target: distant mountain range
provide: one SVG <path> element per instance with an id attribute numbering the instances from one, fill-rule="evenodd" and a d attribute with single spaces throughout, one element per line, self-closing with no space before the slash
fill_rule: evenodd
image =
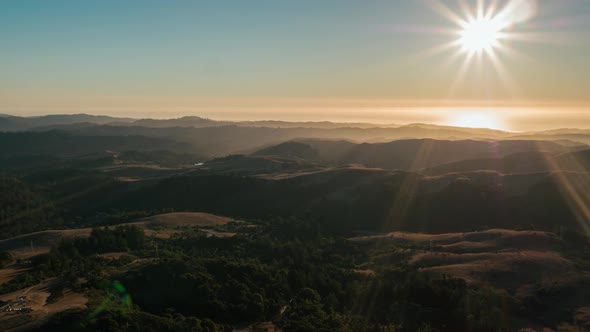
<path id="1" fill-rule="evenodd" d="M 322 122 L 296 122 L 276 121 L 272 120 L 266 121 L 223 121 L 213 120 L 196 116 L 188 116 L 172 119 L 144 119 L 122 118 L 106 116 L 99 116 L 86 114 L 58 115 L 52 115 L 29 117 L 21 117 L 3 114 L 0 114 L 0 131 L 18 131 L 36 129 L 45 129 L 44 130 L 65 128 L 69 125 L 77 125 L 74 127 L 82 127 L 90 125 L 102 125 L 106 124 L 116 126 L 137 126 L 154 128 L 177 127 L 192 127 L 197 128 L 217 126 L 237 125 L 247 127 L 293 128 L 322 128 L 326 129 L 333 128 L 351 127 L 358 128 L 368 128 L 381 127 L 385 128 L 398 127 L 398 125 L 390 124 L 352 123 L 341 123 L 324 121 Z"/>
<path id="2" fill-rule="evenodd" d="M 107 116 L 101 116 L 85 114 L 61 115 L 50 115 L 31 117 L 22 117 L 0 114 L 0 131 L 18 131 L 29 130 L 40 127 L 45 127 L 76 124 L 86 123 L 95 124 L 105 124 L 117 122 L 122 123 L 129 123 L 135 121 L 135 119 L 127 118 L 118 118 Z"/>
<path id="3" fill-rule="evenodd" d="M 57 129 L 69 130 L 97 125 L 107 125 L 112 126 L 156 128 L 170 128 L 175 127 L 198 128 L 228 126 L 278 128 L 288 129 L 299 128 L 322 129 L 341 129 L 345 128 L 364 129 L 390 129 L 394 128 L 400 130 L 400 134 L 404 133 L 410 137 L 414 131 L 430 131 L 434 130 L 449 134 L 457 133 L 460 138 L 468 135 L 489 138 L 497 138 L 511 135 L 511 133 L 483 128 L 465 128 L 424 124 L 419 123 L 406 125 L 387 124 L 331 122 L 327 121 L 317 122 L 293 122 L 269 120 L 257 121 L 223 121 L 213 120 L 196 116 L 189 116 L 172 119 L 143 119 L 121 118 L 106 116 L 100 116 L 84 114 L 60 115 L 51 115 L 32 117 L 22 117 L 0 114 L 0 131 L 48 130 Z M 382 139 L 388 139 L 387 132 Z M 381 138 L 376 136 L 372 139 Z"/>
<path id="4" fill-rule="evenodd" d="M 458 140 L 454 141 L 426 139 L 414 139 L 398 140 L 386 143 L 366 143 L 358 144 L 345 141 L 332 141 L 308 139 L 297 142 L 288 142 L 256 151 L 254 155 L 278 156 L 325 162 L 338 165 L 353 164 L 359 164 L 369 167 L 418 171 L 426 169 L 428 174 L 442 174 L 452 172 L 482 170 L 513 171 L 517 170 L 532 172 L 536 170 L 543 171 L 549 169 L 548 160 L 558 154 L 573 156 L 578 147 L 574 148 L 549 141 L 506 140 L 494 141 Z M 563 161 L 560 165 L 567 164 Z"/>
<path id="5" fill-rule="evenodd" d="M 256 121 L 219 121 L 196 116 L 188 116 L 172 119 L 137 119 L 85 114 L 65 114 L 25 117 L 0 114 L 0 131 L 48 130 L 55 129 L 66 129 L 81 128 L 99 125 L 156 128 L 182 127 L 197 128 L 228 126 L 278 128 L 340 129 L 344 128 L 384 130 L 386 134 L 381 139 L 389 139 L 386 129 L 398 129 L 398 136 L 405 134 L 412 138 L 416 131 L 439 131 L 439 136 L 456 134 L 463 138 L 501 138 L 514 137 L 539 140 L 549 139 L 554 140 L 559 139 L 577 141 L 587 141 L 590 134 L 590 129 L 564 128 L 544 131 L 520 133 L 509 132 L 484 128 L 469 128 L 417 123 L 405 125 L 391 124 L 356 123 L 323 121 L 319 122 L 294 122 L 270 120 Z M 380 139 L 376 135 L 373 139 Z"/>
<path id="6" fill-rule="evenodd" d="M 371 126 L 337 123 L 294 123 L 275 121 L 245 122 L 226 122 L 194 117 L 165 120 L 144 119 L 140 120 L 83 115 L 67 115 L 29 118 L 3 116 L 0 120 L 9 132 L 0 133 L 0 171 L 12 173 L 38 188 L 50 188 L 42 194 L 60 201 L 60 207 L 90 218 L 100 211 L 127 211 L 151 209 L 221 213 L 238 217 L 261 218 L 270 215 L 309 218 L 344 232 L 358 230 L 399 230 L 429 232 L 464 231 L 488 227 L 542 227 L 550 230 L 558 221 L 574 228 L 579 216 L 571 208 L 571 202 L 584 201 L 590 168 L 590 134 L 586 130 L 567 129 L 533 133 L 514 133 L 492 130 L 418 124 L 399 126 Z M 62 202 L 62 197 L 69 192 L 82 193 Z"/>
<path id="7" fill-rule="evenodd" d="M 27 139 L 21 142 L 22 150 L 47 148 L 57 138 L 75 141 L 102 140 L 103 143 L 93 146 L 116 146 L 120 149 L 133 139 L 137 142 L 130 146 L 138 150 L 150 150 L 150 146 L 161 149 L 177 143 L 174 149 L 194 153 L 204 157 L 214 158 L 234 154 L 249 154 L 253 153 L 284 156 L 338 163 L 358 163 L 372 167 L 418 170 L 468 159 L 502 158 L 510 154 L 529 151 L 557 153 L 564 153 L 587 148 L 590 143 L 590 130 L 572 129 L 562 129 L 539 132 L 517 133 L 488 129 L 442 126 L 426 124 L 394 125 L 382 125 L 362 123 L 257 121 L 234 122 L 213 120 L 194 116 L 175 119 L 138 119 L 76 114 L 72 115 L 52 115 L 33 117 L 0 116 L 0 130 L 5 132 L 0 138 L 0 146 L 3 140 L 11 141 L 10 132 L 59 132 L 63 135 L 48 135 L 48 141 L 44 142 L 42 136 L 29 136 L 31 144 L 35 139 L 39 140 L 38 148 L 27 148 Z M 118 144 L 105 143 L 111 136 L 118 137 Z M 291 141 L 307 144 L 310 148 L 292 143 L 281 146 L 276 145 Z M 18 152 L 19 148 L 8 145 L 7 150 Z M 78 139 L 71 137 L 86 137 Z"/>

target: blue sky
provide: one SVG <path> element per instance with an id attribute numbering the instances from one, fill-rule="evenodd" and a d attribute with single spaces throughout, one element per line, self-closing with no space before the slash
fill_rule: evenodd
<path id="1" fill-rule="evenodd" d="M 533 102 L 559 104 L 586 103 L 590 97 L 583 86 L 590 86 L 590 64 L 590 1 L 582 0 L 539 1 L 539 12 L 534 18 L 513 28 L 516 32 L 535 34 L 539 40 L 514 40 L 507 43 L 522 56 L 501 55 L 502 62 L 519 89 L 507 89 L 501 77 L 493 76 L 485 59 L 479 68 L 470 68 L 453 91 L 448 91 L 449 85 L 454 82 L 462 62 L 462 56 L 453 56 L 454 50 L 427 56 L 428 50 L 453 40 L 454 36 L 434 32 L 457 27 L 434 11 L 428 1 L 324 0 L 277 1 L 273 0 L 226 1 L 122 0 L 83 1 L 69 0 L 7 0 L 0 3 L 0 73 L 1 111 L 7 113 L 36 113 L 81 110 L 109 113 L 143 109 L 149 111 L 151 105 L 158 105 L 154 112 L 166 108 L 186 113 L 192 110 L 269 107 L 273 109 L 319 105 L 405 105 L 468 100 L 502 104 Z M 453 10 L 458 11 L 455 1 L 443 1 Z M 471 7 L 476 1 L 467 1 Z"/>

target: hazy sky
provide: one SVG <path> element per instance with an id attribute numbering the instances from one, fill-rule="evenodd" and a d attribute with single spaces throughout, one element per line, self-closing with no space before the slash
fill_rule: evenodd
<path id="1" fill-rule="evenodd" d="M 505 51 L 498 50 L 497 67 L 485 56 L 461 70 L 466 54 L 457 54 L 458 45 L 443 52 L 433 52 L 436 47 L 458 39 L 445 31 L 458 27 L 435 10 L 434 1 L 394 0 L 302 0 L 194 1 L 110 0 L 90 1 L 68 0 L 8 0 L 0 2 L 0 112 L 18 115 L 83 112 L 119 115 L 170 117 L 191 114 L 222 118 L 242 117 L 292 118 L 302 115 L 318 118 L 349 114 L 357 120 L 366 115 L 388 114 L 387 121 L 395 122 L 394 112 L 419 107 L 446 106 L 529 107 L 550 106 L 555 109 L 574 106 L 579 114 L 590 102 L 590 0 L 540 0 L 534 17 L 508 28 L 517 38 L 504 39 Z M 462 16 L 455 0 L 441 1 Z M 464 0 L 472 9 L 477 0 Z"/>

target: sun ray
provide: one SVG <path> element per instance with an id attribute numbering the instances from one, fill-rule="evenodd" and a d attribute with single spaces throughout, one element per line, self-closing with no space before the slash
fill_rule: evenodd
<path id="1" fill-rule="evenodd" d="M 488 19 L 492 19 L 495 13 L 497 12 L 498 0 L 494 0 L 490 2 L 486 11 L 485 18 Z"/>
<path id="2" fill-rule="evenodd" d="M 452 11 L 449 7 L 444 4 L 439 0 L 429 0 L 429 2 L 431 6 L 430 7 L 442 16 L 448 19 L 452 22 L 458 25 L 461 25 L 464 21 L 459 15 Z"/>
<path id="3" fill-rule="evenodd" d="M 515 0 L 502 1 L 498 0 L 478 0 L 474 1 L 458 0 L 456 9 L 440 0 L 424 0 L 431 4 L 430 8 L 453 24 L 456 28 L 451 31 L 445 30 L 454 40 L 429 50 L 424 55 L 429 56 L 444 52 L 455 47 L 458 51 L 452 52 L 448 61 L 443 61 L 442 66 L 446 66 L 457 58 L 464 57 L 463 61 L 455 74 L 449 87 L 449 96 L 454 95 L 456 90 L 468 74 L 469 69 L 473 67 L 472 75 L 482 78 L 479 84 L 469 86 L 473 91 L 486 96 L 494 95 L 493 88 L 505 89 L 512 95 L 520 95 L 522 91 L 503 63 L 508 57 L 518 59 L 522 55 L 512 47 L 513 41 L 544 42 L 553 39 L 541 33 L 532 32 L 530 23 L 526 27 L 529 31 L 515 31 L 521 24 L 530 20 L 536 13 L 536 4 Z M 494 85 L 488 74 L 497 76 L 499 85 Z M 491 70 L 482 70 L 487 67 Z"/>
<path id="4" fill-rule="evenodd" d="M 499 58 L 496 51 L 492 50 L 488 55 L 492 63 L 492 67 L 495 71 L 500 80 L 502 81 L 503 85 L 508 87 L 508 91 L 514 96 L 520 96 L 522 91 L 521 87 L 517 83 Z"/>
<path id="5" fill-rule="evenodd" d="M 442 44 L 441 44 L 426 50 L 422 52 L 417 54 L 416 56 L 420 58 L 424 58 L 434 56 L 448 51 L 454 49 L 456 49 L 457 45 L 458 45 L 456 41 L 452 41 Z"/>
<path id="6" fill-rule="evenodd" d="M 462 63 L 449 88 L 448 95 L 452 97 L 455 93 L 459 84 L 464 78 L 471 63 L 475 54 L 474 53 L 470 53 L 463 59 Z M 457 55 L 459 56 L 461 52 L 457 51 Z"/>
<path id="7" fill-rule="evenodd" d="M 460 7 L 462 11 L 464 16 L 466 17 L 466 21 L 474 20 L 475 18 L 471 9 L 467 3 L 466 4 L 465 0 L 459 0 L 459 7 Z"/>
<path id="8" fill-rule="evenodd" d="M 578 41 L 574 40 L 576 39 L 566 37 L 561 34 L 557 33 L 545 32 L 512 32 L 508 35 L 511 40 L 520 41 L 530 43 L 537 43 L 559 45 L 570 45 Z"/>
<path id="9" fill-rule="evenodd" d="M 559 187 L 566 202 L 580 226 L 586 234 L 590 234 L 590 203 L 587 198 L 590 196 L 590 178 L 584 170 L 583 162 L 572 156 L 572 157 L 559 163 L 553 158 L 546 157 L 546 162 L 553 171 L 552 175 L 555 184 Z"/>
<path id="10" fill-rule="evenodd" d="M 484 0 L 477 0 L 476 15 L 476 19 L 483 19 L 485 15 L 485 7 Z"/>
<path id="11" fill-rule="evenodd" d="M 521 61 L 535 61 L 534 58 L 529 55 L 518 50 L 505 44 L 503 44 L 498 50 L 503 56 L 507 57 Z"/>

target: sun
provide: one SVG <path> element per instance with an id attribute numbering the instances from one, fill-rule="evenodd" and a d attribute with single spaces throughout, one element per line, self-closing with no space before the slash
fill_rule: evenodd
<path id="1" fill-rule="evenodd" d="M 504 25 L 497 19 L 484 17 L 480 17 L 464 23 L 461 26 L 462 29 L 460 33 L 459 43 L 463 49 L 468 52 L 490 52 L 495 48 L 499 46 L 499 41 L 502 36 L 501 31 Z"/>
<path id="2" fill-rule="evenodd" d="M 424 0 L 430 8 L 451 23 L 451 26 L 437 26 L 432 29 L 426 29 L 428 33 L 446 35 L 449 39 L 425 51 L 424 55 L 429 57 L 444 53 L 451 52 L 450 57 L 440 63 L 455 71 L 448 84 L 448 92 L 449 98 L 458 93 L 462 95 L 469 93 L 487 97 L 497 94 L 494 89 L 503 90 L 501 94 L 507 94 L 513 97 L 521 97 L 521 88 L 504 63 L 506 59 L 511 58 L 515 60 L 522 59 L 521 53 L 515 47 L 522 41 L 544 41 L 544 37 L 537 32 L 530 31 L 530 26 L 524 24 L 537 16 L 537 0 L 457 0 L 455 5 L 449 5 L 447 0 Z M 469 87 L 469 92 L 463 87 L 466 77 L 479 84 Z"/>

